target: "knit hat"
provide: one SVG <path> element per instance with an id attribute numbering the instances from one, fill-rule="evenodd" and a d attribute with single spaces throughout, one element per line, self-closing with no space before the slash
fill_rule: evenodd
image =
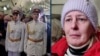
<path id="1" fill-rule="evenodd" d="M 96 30 L 98 23 L 98 19 L 96 9 L 92 2 L 88 0 L 68 0 L 66 4 L 65 2 L 62 12 L 61 17 L 61 24 L 63 29 L 64 22 L 64 18 L 67 13 L 74 10 L 77 10 L 82 12 L 87 16 L 94 28 Z"/>

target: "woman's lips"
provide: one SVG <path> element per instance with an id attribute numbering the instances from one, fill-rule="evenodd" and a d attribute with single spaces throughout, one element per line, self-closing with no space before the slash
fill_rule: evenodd
<path id="1" fill-rule="evenodd" d="M 78 34 L 70 34 L 69 36 L 73 38 L 78 38 L 82 35 Z"/>

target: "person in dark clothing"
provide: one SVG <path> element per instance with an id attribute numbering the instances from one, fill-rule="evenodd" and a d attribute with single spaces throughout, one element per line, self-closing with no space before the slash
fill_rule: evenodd
<path id="1" fill-rule="evenodd" d="M 47 23 L 47 44 L 48 42 L 47 47 L 47 53 L 50 53 L 51 49 L 50 50 L 51 44 L 51 37 L 50 39 L 51 35 L 51 24 L 49 23 Z"/>
<path id="2" fill-rule="evenodd" d="M 5 46 L 4 41 L 5 43 L 5 34 L 6 34 L 4 26 L 4 21 L 3 16 L 4 18 L 4 14 L 1 10 L 0 12 L 0 56 L 6 56 Z"/>
<path id="3" fill-rule="evenodd" d="M 5 38 L 5 34 L 4 25 L 3 15 L 3 12 L 0 12 L 0 40 Z"/>

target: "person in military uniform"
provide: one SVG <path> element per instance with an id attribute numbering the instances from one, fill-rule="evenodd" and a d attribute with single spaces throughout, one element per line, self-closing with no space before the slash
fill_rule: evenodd
<path id="1" fill-rule="evenodd" d="M 36 6 L 34 6 L 33 8 L 32 6 L 31 15 L 31 16 L 33 20 L 27 23 L 26 32 L 25 36 L 24 49 L 25 53 L 26 51 L 27 56 L 44 56 L 42 55 L 46 54 L 46 47 L 47 43 L 46 45 L 47 41 L 47 38 L 45 28 L 46 30 L 45 24 L 41 22 L 38 21 L 39 13 L 41 12 L 40 7 Z"/>
<path id="2" fill-rule="evenodd" d="M 14 7 L 12 11 L 13 16 L 13 20 L 9 22 L 8 21 L 7 29 L 6 38 L 5 45 L 6 43 L 5 47 L 7 52 L 8 52 L 8 56 L 20 56 L 21 54 L 20 53 L 24 50 L 23 46 L 24 48 L 24 44 L 25 30 L 25 23 L 24 23 L 20 21 L 22 13 L 22 11 L 20 7 Z"/>

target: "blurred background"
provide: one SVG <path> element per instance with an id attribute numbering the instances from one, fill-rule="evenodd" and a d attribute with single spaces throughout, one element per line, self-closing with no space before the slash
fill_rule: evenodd
<path id="1" fill-rule="evenodd" d="M 28 14 L 28 13 L 31 9 L 32 6 L 37 5 L 38 5 L 44 8 L 45 14 L 49 14 L 50 12 L 50 0 L 0 0 L 0 9 L 2 12 L 3 10 L 5 14 L 10 14 L 11 9 L 15 6 L 17 6 L 21 7 L 24 13 L 27 14 Z"/>

